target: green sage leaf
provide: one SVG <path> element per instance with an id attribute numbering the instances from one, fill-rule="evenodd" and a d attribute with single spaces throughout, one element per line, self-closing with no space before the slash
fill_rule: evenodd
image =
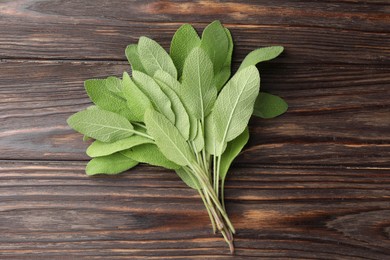
<path id="1" fill-rule="evenodd" d="M 135 146 L 142 144 L 149 143 L 153 143 L 152 139 L 147 138 L 137 135 L 133 135 L 123 139 L 111 143 L 107 143 L 96 140 L 87 148 L 86 152 L 88 156 L 92 157 L 96 157 L 109 155 L 120 151 L 126 150 Z"/>
<path id="2" fill-rule="evenodd" d="M 210 112 L 213 106 L 217 96 L 217 90 L 215 86 L 213 70 L 213 65 L 206 52 L 197 46 L 188 56 L 185 62 L 183 72 L 182 90 L 183 100 L 188 106 L 189 112 L 193 114 L 197 118 L 203 120 Z"/>
<path id="3" fill-rule="evenodd" d="M 189 118 L 189 125 L 190 129 L 189 134 L 189 139 L 192 140 L 196 137 L 197 131 L 197 119 L 190 111 L 187 104 L 183 101 L 186 100 L 183 98 L 184 94 L 183 93 L 183 89 L 181 83 L 175 79 L 170 75 L 167 73 L 163 71 L 160 70 L 155 73 L 154 78 L 155 78 L 157 82 L 161 82 L 164 83 L 172 89 L 177 95 L 182 102 L 183 106 L 184 106 L 186 111 Z"/>
<path id="4" fill-rule="evenodd" d="M 215 75 L 215 79 L 217 90 L 220 91 L 224 85 L 229 79 L 231 74 L 231 62 L 234 44 L 233 45 L 233 40 L 230 31 L 226 28 L 225 27 L 226 36 L 227 34 L 229 44 L 228 46 L 228 50 L 225 62 L 223 65 L 221 70 Z"/>
<path id="5" fill-rule="evenodd" d="M 288 108 L 288 104 L 281 98 L 278 96 L 263 92 L 260 92 L 260 93 L 255 102 L 254 108 L 253 115 L 263 118 L 267 119 L 276 117 L 286 112 Z"/>
<path id="6" fill-rule="evenodd" d="M 151 165 L 163 167 L 167 169 L 178 169 L 181 167 L 180 166 L 169 160 L 164 156 L 155 144 L 153 144 L 147 143 L 149 144 L 144 144 L 132 147 L 132 148 L 121 152 L 123 155 L 131 159 L 142 163 L 146 163 Z"/>
<path id="7" fill-rule="evenodd" d="M 197 181 L 195 177 L 193 175 L 191 179 L 190 173 L 186 171 L 182 168 L 178 169 L 175 170 L 175 171 L 177 174 L 186 185 L 193 189 L 195 189 L 197 190 L 200 185 Z"/>
<path id="8" fill-rule="evenodd" d="M 228 143 L 226 148 L 222 155 L 221 154 L 220 168 L 219 175 L 222 182 L 224 182 L 229 169 L 231 164 L 233 161 L 239 154 L 248 141 L 249 139 L 249 131 L 247 127 L 246 127 L 244 131 L 237 137 Z"/>
<path id="9" fill-rule="evenodd" d="M 106 174 L 112 175 L 120 173 L 125 171 L 136 166 L 139 163 L 135 161 L 124 156 L 119 153 L 115 153 L 107 156 L 98 157 L 93 159 L 89 161 L 86 167 L 86 171 L 87 175 Z"/>
<path id="10" fill-rule="evenodd" d="M 165 116 L 158 112 L 152 109 L 148 109 L 145 114 L 145 123 L 147 128 L 147 132 L 154 138 L 156 144 L 166 158 L 177 164 L 181 166 L 186 166 L 192 164 L 195 160 L 195 159 L 188 144 L 179 131 Z"/>
<path id="11" fill-rule="evenodd" d="M 159 85 L 157 84 L 155 80 L 146 74 L 137 71 L 133 71 L 133 78 L 135 82 L 139 88 L 149 99 L 152 103 L 155 109 L 160 112 L 165 116 L 173 123 L 175 123 L 175 115 L 171 107 L 171 102 L 165 93 L 161 89 Z"/>
<path id="12" fill-rule="evenodd" d="M 255 66 L 250 66 L 236 73 L 221 91 L 216 101 L 212 114 L 212 122 L 216 140 L 221 144 L 217 150 L 215 155 L 220 155 L 223 151 L 222 149 L 224 144 L 232 140 L 242 133 L 247 125 L 251 115 L 252 115 L 254 103 L 260 87 L 260 78 L 259 73 Z"/>
<path id="13" fill-rule="evenodd" d="M 123 116 L 130 120 L 133 120 L 131 113 L 128 108 L 126 104 L 126 100 L 119 95 L 112 91 L 107 87 L 107 83 L 113 82 L 112 77 L 110 80 L 102 79 L 94 79 L 86 80 L 84 83 L 85 88 L 88 95 L 95 105 L 100 108 L 109 111 L 114 112 Z"/>
<path id="14" fill-rule="evenodd" d="M 123 77 L 123 89 L 122 87 L 123 96 L 125 97 L 127 106 L 129 109 L 129 114 L 131 115 L 132 121 L 143 122 L 144 118 L 144 114 L 146 110 L 153 106 L 149 99 L 139 88 L 131 79 L 127 72 L 124 72 Z"/>
<path id="15" fill-rule="evenodd" d="M 142 64 L 138 51 L 138 45 L 136 44 L 130 44 L 132 45 L 128 45 L 125 51 L 125 54 L 131 66 L 133 72 L 135 70 L 145 73 L 146 73 L 146 71 Z"/>
<path id="16" fill-rule="evenodd" d="M 281 46 L 273 46 L 271 47 L 266 47 L 257 49 L 251 52 L 245 57 L 238 70 L 239 71 L 249 66 L 258 64 L 258 63 L 276 58 L 278 56 L 283 52 L 284 48 Z"/>
<path id="17" fill-rule="evenodd" d="M 186 110 L 182 102 L 175 92 L 174 90 L 173 90 L 163 82 L 157 80 L 158 83 L 162 90 L 167 96 L 170 100 L 172 105 L 172 109 L 175 115 L 175 125 L 185 139 L 187 140 L 189 139 L 190 123 L 188 115 Z"/>
<path id="18" fill-rule="evenodd" d="M 229 44 L 229 40 L 226 33 L 225 29 L 219 21 L 214 21 L 205 28 L 202 34 L 201 44 L 200 46 L 205 50 L 212 62 L 215 75 L 220 71 L 224 64 L 228 53 Z"/>
<path id="19" fill-rule="evenodd" d="M 130 136 L 134 133 L 133 127 L 129 121 L 125 118 L 115 113 L 98 109 L 92 109 L 90 110 L 84 110 L 76 113 L 69 117 L 67 121 L 68 125 L 77 131 L 83 134 L 103 142 L 114 142 L 118 140 L 123 139 Z"/>
<path id="20" fill-rule="evenodd" d="M 161 70 L 165 71 L 171 75 L 175 78 L 177 78 L 177 71 L 175 66 L 171 58 L 167 52 L 155 41 L 142 35 L 139 40 L 138 45 L 138 53 L 141 58 L 141 62 L 146 71 L 148 75 L 153 76 L 157 70 Z"/>
<path id="21" fill-rule="evenodd" d="M 170 47 L 170 55 L 177 69 L 179 79 L 183 70 L 184 63 L 187 57 L 192 50 L 196 47 L 200 45 L 200 39 L 197 33 L 193 27 L 189 24 L 184 24 L 176 31 L 172 39 Z"/>

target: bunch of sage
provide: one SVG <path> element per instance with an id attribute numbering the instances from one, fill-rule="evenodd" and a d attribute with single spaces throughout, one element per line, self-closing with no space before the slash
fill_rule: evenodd
<path id="1" fill-rule="evenodd" d="M 233 42 L 230 31 L 217 20 L 206 26 L 200 38 L 192 26 L 188 24 L 182 25 L 173 36 L 169 54 L 155 41 L 146 37 L 140 37 L 138 43 L 127 46 L 125 53 L 132 69 L 132 76 L 125 72 L 121 78 L 111 76 L 105 79 L 91 79 L 85 81 L 85 89 L 94 105 L 69 117 L 67 122 L 75 130 L 83 134 L 85 139 L 96 139 L 85 152 L 92 158 L 85 168 L 88 175 L 103 174 L 117 174 L 133 167 L 141 162 L 174 170 L 181 179 L 190 187 L 198 191 L 209 215 L 214 232 L 220 231 L 233 252 L 233 236 L 235 230 L 226 212 L 224 202 L 224 184 L 230 165 L 249 139 L 248 122 L 252 114 L 264 118 L 272 118 L 287 111 L 287 104 L 279 97 L 267 93 L 259 92 L 260 84 L 260 76 L 256 64 L 276 57 L 283 51 L 283 47 L 277 46 L 256 49 L 248 54 L 231 78 L 231 64 L 233 48 Z"/>

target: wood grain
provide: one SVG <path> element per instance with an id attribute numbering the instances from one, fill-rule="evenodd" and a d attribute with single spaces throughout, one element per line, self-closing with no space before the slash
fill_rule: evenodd
<path id="1" fill-rule="evenodd" d="M 125 1 L 94 1 L 94 4 L 86 5 L 78 1 L 47 1 L 27 0 L 11 1 L 0 2 L 0 58 L 61 59 L 125 60 L 124 51 L 126 45 L 137 42 L 139 36 L 146 35 L 155 39 L 167 49 L 174 32 L 184 21 L 194 23 L 199 31 L 212 20 L 220 18 L 232 32 L 235 40 L 237 57 L 241 60 L 246 53 L 261 46 L 282 45 L 286 48 L 286 53 L 278 62 L 289 63 L 344 63 L 367 64 L 389 64 L 390 40 L 388 29 L 390 25 L 390 12 L 384 1 L 369 5 L 346 1 L 338 3 L 331 1 L 307 3 L 301 2 L 297 4 L 293 1 L 277 6 L 271 2 L 261 1 L 257 4 L 237 3 L 231 1 L 224 3 L 209 1 L 175 3 L 170 1 L 140 1 L 130 4 Z M 194 11 L 203 15 L 189 16 Z M 243 17 L 231 17 L 242 13 Z"/>
<path id="2" fill-rule="evenodd" d="M 127 259 L 156 257 L 197 259 L 228 256 L 223 239 L 211 234 L 207 215 L 195 191 L 187 188 L 174 173 L 156 168 L 141 166 L 128 173 L 113 177 L 88 177 L 83 173 L 84 162 L 43 162 L 3 161 L 0 165 L 0 221 L 1 225 L 0 250 L 3 259 L 41 257 L 89 259 Z M 358 258 L 385 259 L 390 252 L 389 248 L 390 174 L 389 170 L 326 168 L 257 167 L 251 168 L 241 166 L 232 170 L 226 188 L 226 195 L 228 211 L 238 231 L 235 242 L 237 259 L 268 257 L 312 258 L 313 254 L 323 259 L 354 259 Z"/>
<path id="3" fill-rule="evenodd" d="M 280 95 L 286 99 L 290 106 L 288 113 L 282 117 L 270 120 L 253 119 L 250 124 L 251 136 L 250 143 L 240 161 L 244 163 L 261 164 L 365 165 L 390 166 L 390 94 L 388 87 L 390 69 L 364 66 L 329 66 L 319 65 L 301 66 L 269 64 L 261 67 L 263 81 L 262 85 L 263 89 Z M 0 90 L 0 98 L 2 102 L 0 109 L 0 117 L 3 123 L 0 127 L 0 145 L 3 151 L 0 155 L 0 159 L 88 160 L 85 151 L 88 144 L 81 141 L 81 135 L 76 133 L 66 125 L 66 118 L 73 113 L 91 104 L 83 88 L 82 80 L 94 77 L 102 77 L 110 75 L 121 75 L 123 70 L 129 70 L 129 66 L 125 64 L 93 62 L 21 62 L 8 61 L 1 64 L 3 73 L 0 77 L 3 86 Z"/>
<path id="4" fill-rule="evenodd" d="M 0 259 L 268 259 L 388 259 L 390 255 L 390 36 L 390 5 L 384 0 L 264 1 L 216 1 L 208 0 L 190 1 L 168 0 L 129 1 L 25 0 L 2 0 L 0 7 Z M 142 165 L 123 175 L 91 178 L 84 174 L 87 143 L 81 142 L 81 136 L 66 125 L 66 117 L 91 104 L 83 88 L 83 80 L 121 74 L 130 70 L 124 55 L 125 45 L 136 42 L 141 35 L 152 37 L 168 49 L 173 32 L 184 22 L 192 23 L 199 32 L 210 22 L 218 18 L 232 31 L 236 47 L 233 57 L 235 70 L 248 52 L 262 46 L 283 45 L 286 51 L 274 61 L 261 65 L 262 90 L 283 96 L 290 105 L 288 113 L 273 120 L 252 119 L 250 123 L 251 139 L 244 151 L 235 162 L 226 185 L 227 210 L 238 232 L 235 238 L 236 256 L 231 258 L 222 237 L 212 234 L 208 217 L 196 192 L 186 187 L 173 172 Z"/>

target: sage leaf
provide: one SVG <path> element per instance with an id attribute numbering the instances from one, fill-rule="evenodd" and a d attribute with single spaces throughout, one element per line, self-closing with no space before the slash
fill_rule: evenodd
<path id="1" fill-rule="evenodd" d="M 242 133 L 247 125 L 253 110 L 254 103 L 258 94 L 260 85 L 260 78 L 259 73 L 255 66 L 250 66 L 238 72 L 237 72 L 221 91 L 216 101 L 212 114 L 212 122 L 215 133 L 215 137 L 220 144 L 223 144 L 232 140 Z M 215 155 L 219 155 L 223 152 L 219 148 Z"/>
<path id="2" fill-rule="evenodd" d="M 217 96 L 217 90 L 215 86 L 213 70 L 213 65 L 206 52 L 197 46 L 188 56 L 185 62 L 183 72 L 182 89 L 183 101 L 187 104 L 190 111 L 196 118 L 203 120 L 210 112 L 213 106 Z"/>
<path id="3" fill-rule="evenodd" d="M 260 92 L 260 93 L 255 102 L 254 108 L 253 115 L 266 119 L 273 118 L 278 116 L 286 112 L 288 108 L 288 106 L 286 102 L 281 98 L 275 95 L 263 92 Z"/>
<path id="4" fill-rule="evenodd" d="M 202 125 L 199 121 L 198 124 L 198 129 L 196 137 L 193 141 L 193 145 L 195 149 L 195 151 L 199 153 L 204 147 L 205 144 L 204 139 L 204 135 L 202 129 Z"/>
<path id="5" fill-rule="evenodd" d="M 125 54 L 131 66 L 133 72 L 135 70 L 145 73 L 146 73 L 146 71 L 142 64 L 138 51 L 138 45 L 136 44 L 130 44 L 132 45 L 128 45 L 125 51 Z"/>
<path id="6" fill-rule="evenodd" d="M 246 127 L 244 131 L 237 137 L 228 143 L 226 148 L 222 155 L 221 156 L 220 169 L 219 173 L 220 179 L 224 182 L 230 166 L 233 161 L 239 154 L 248 141 L 249 139 L 249 131 L 247 127 Z"/>
<path id="7" fill-rule="evenodd" d="M 172 39 L 170 47 L 170 55 L 177 69 L 179 79 L 183 70 L 184 63 L 187 57 L 192 50 L 196 47 L 200 45 L 200 39 L 197 33 L 193 27 L 189 24 L 184 24 L 176 31 Z"/>
<path id="8" fill-rule="evenodd" d="M 200 185 L 199 183 L 193 175 L 191 178 L 190 174 L 193 174 L 186 171 L 182 168 L 178 168 L 180 169 L 176 169 L 175 171 L 177 174 L 186 185 L 193 189 L 197 190 Z"/>
<path id="9" fill-rule="evenodd" d="M 148 75 L 153 76 L 157 70 L 161 70 L 165 71 L 171 75 L 175 78 L 177 78 L 177 71 L 175 66 L 170 56 L 158 43 L 151 39 L 144 36 L 139 38 L 138 47 L 138 52 L 140 57 L 142 57 L 141 62 L 146 71 Z"/>
<path id="10" fill-rule="evenodd" d="M 147 128 L 147 132 L 154 138 L 156 144 L 166 158 L 177 164 L 181 166 L 186 166 L 191 164 L 195 161 L 194 156 L 188 144 L 179 131 L 165 116 L 158 112 L 152 109 L 148 109 L 145 114 L 145 123 Z"/>
<path id="11" fill-rule="evenodd" d="M 133 119 L 129 110 L 126 104 L 126 100 L 114 92 L 110 91 L 110 90 L 107 86 L 107 79 L 91 79 L 85 81 L 84 84 L 87 93 L 90 98 L 96 106 L 104 110 L 114 112 L 123 116 L 130 120 Z"/>
<path id="12" fill-rule="evenodd" d="M 228 40 L 229 45 L 228 46 L 228 50 L 227 54 L 226 59 L 220 71 L 215 75 L 215 79 L 216 85 L 218 92 L 220 91 L 222 87 L 223 87 L 230 77 L 231 73 L 231 62 L 234 44 L 233 45 L 233 40 L 230 32 L 226 27 L 225 30 Z"/>
<path id="13" fill-rule="evenodd" d="M 214 21 L 205 28 L 202 34 L 201 42 L 201 46 L 206 52 L 211 60 L 213 65 L 214 73 L 216 74 L 220 71 L 223 66 L 225 62 L 228 51 L 229 45 L 229 41 L 225 29 L 219 21 Z"/>
<path id="14" fill-rule="evenodd" d="M 190 111 L 187 104 L 184 102 L 183 93 L 183 89 L 181 83 L 175 79 L 170 75 L 167 73 L 163 71 L 160 70 L 155 73 L 154 78 L 155 78 L 157 82 L 164 83 L 172 89 L 177 95 L 182 102 L 183 105 L 186 111 L 189 118 L 189 128 L 190 126 L 189 135 L 189 139 L 192 140 L 196 137 L 197 131 L 197 119 Z"/>
<path id="15" fill-rule="evenodd" d="M 149 99 L 139 88 L 131 79 L 127 72 L 124 72 L 123 77 L 123 89 L 122 87 L 123 96 L 125 97 L 127 106 L 129 109 L 129 113 L 132 120 L 130 121 L 143 122 L 144 120 L 144 113 L 148 108 L 152 107 L 152 103 Z"/>
<path id="16" fill-rule="evenodd" d="M 186 141 L 189 139 L 190 123 L 188 115 L 186 110 L 180 99 L 174 91 L 168 86 L 164 83 L 160 81 L 157 81 L 162 90 L 167 96 L 170 100 L 172 105 L 172 109 L 175 115 L 175 125 L 176 127 L 180 132 Z"/>
<path id="17" fill-rule="evenodd" d="M 86 167 L 86 174 L 89 175 L 103 174 L 107 174 L 111 175 L 120 173 L 125 171 L 136 166 L 139 163 L 124 156 L 119 153 L 115 153 L 107 156 L 98 157 L 93 159 L 89 161 Z"/>
<path id="18" fill-rule="evenodd" d="M 152 139 L 147 138 L 137 135 L 133 135 L 123 139 L 110 143 L 102 142 L 98 140 L 94 141 L 87 149 L 86 152 L 88 156 L 92 157 L 96 157 L 109 155 L 117 152 L 120 151 L 126 150 L 135 146 L 142 144 L 149 143 L 153 143 Z"/>
<path id="19" fill-rule="evenodd" d="M 258 64 L 258 63 L 276 58 L 278 56 L 283 52 L 284 48 L 281 46 L 273 46 L 271 47 L 266 47 L 257 49 L 251 52 L 245 57 L 238 70 L 239 71 L 249 66 Z"/>
<path id="20" fill-rule="evenodd" d="M 151 165 L 165 167 L 163 168 L 170 169 L 178 169 L 181 167 L 180 166 L 167 159 L 161 152 L 155 144 L 153 144 L 147 143 L 149 144 L 144 144 L 132 147 L 132 148 L 121 152 L 121 154 L 131 159 L 142 163 L 146 163 Z"/>
<path id="21" fill-rule="evenodd" d="M 90 110 L 85 110 L 78 112 L 74 114 L 68 118 L 67 122 L 72 128 L 81 133 L 88 136 L 100 141 L 105 142 L 114 142 L 118 140 L 123 139 L 130 136 L 134 134 L 133 127 L 129 121 L 125 118 L 115 113 L 98 109 L 92 109 Z"/>
<path id="22" fill-rule="evenodd" d="M 109 76 L 105 81 L 107 89 L 112 92 L 118 96 L 123 97 L 122 90 L 123 86 L 122 84 L 122 80 L 116 77 L 112 76 Z"/>
<path id="23" fill-rule="evenodd" d="M 137 71 L 133 71 L 133 78 L 135 82 L 139 88 L 149 99 L 152 103 L 155 109 L 160 112 L 165 116 L 173 123 L 175 123 L 175 115 L 171 107 L 171 102 L 165 93 L 161 90 L 160 86 L 156 83 L 154 79 L 146 74 Z"/>

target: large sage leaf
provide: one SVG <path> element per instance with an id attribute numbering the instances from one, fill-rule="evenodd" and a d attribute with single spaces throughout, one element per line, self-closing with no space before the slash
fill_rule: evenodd
<path id="1" fill-rule="evenodd" d="M 144 114 L 146 110 L 153 106 L 149 99 L 139 88 L 131 79 L 127 72 L 124 72 L 123 77 L 123 86 L 122 90 L 123 94 L 127 101 L 126 103 L 129 110 L 129 114 L 131 115 L 132 121 L 143 122 L 144 118 Z"/>
<path id="2" fill-rule="evenodd" d="M 145 163 L 156 166 L 160 166 L 169 169 L 178 169 L 181 167 L 180 166 L 167 159 L 161 152 L 155 144 L 149 144 L 151 143 L 147 144 L 144 144 L 133 147 L 130 149 L 121 152 L 123 155 L 133 160 L 143 163 Z"/>
<path id="3" fill-rule="evenodd" d="M 213 70 L 213 65 L 206 52 L 197 46 L 188 56 L 185 62 L 183 72 L 182 89 L 183 101 L 187 104 L 190 111 L 196 118 L 203 120 L 210 112 L 217 96 L 217 90 L 215 86 Z"/>
<path id="4" fill-rule="evenodd" d="M 180 99 L 177 95 L 174 90 L 173 90 L 163 82 L 159 81 L 157 81 L 162 90 L 167 96 L 170 100 L 172 105 L 172 109 L 175 115 L 175 125 L 185 139 L 187 140 L 189 139 L 190 123 L 188 115 L 186 110 Z"/>
<path id="5" fill-rule="evenodd" d="M 233 161 L 238 155 L 241 151 L 249 139 L 249 131 L 247 127 L 246 128 L 238 137 L 237 137 L 228 143 L 226 148 L 222 155 L 221 156 L 220 169 L 219 173 L 220 179 L 224 182 L 230 166 Z"/>
<path id="6" fill-rule="evenodd" d="M 125 54 L 130 64 L 133 71 L 136 70 L 141 72 L 146 73 L 146 71 L 142 64 L 138 51 L 138 45 L 136 44 L 130 44 L 132 45 L 128 45 L 125 51 Z"/>
<path id="7" fill-rule="evenodd" d="M 135 161 L 124 156 L 119 153 L 115 153 L 107 156 L 98 157 L 93 159 L 89 161 L 86 167 L 86 171 L 87 175 L 106 174 L 117 174 L 125 171 L 135 166 L 139 163 Z"/>
<path id="8" fill-rule="evenodd" d="M 221 91 L 216 101 L 212 114 L 212 123 L 216 140 L 221 144 L 215 154 L 219 156 L 222 152 L 222 145 L 232 140 L 242 133 L 247 125 L 253 110 L 254 103 L 258 94 L 260 85 L 260 78 L 259 73 L 255 66 L 249 66 L 234 75 L 232 78 Z"/>
<path id="9" fill-rule="evenodd" d="M 239 71 L 249 66 L 258 64 L 258 63 L 276 58 L 278 56 L 282 53 L 284 48 L 281 46 L 273 46 L 271 47 L 266 47 L 257 49 L 251 52 L 245 57 L 238 70 Z"/>
<path id="10" fill-rule="evenodd" d="M 186 166 L 192 164 L 195 160 L 195 159 L 188 144 L 179 131 L 165 116 L 158 112 L 152 109 L 148 109 L 145 114 L 145 123 L 147 128 L 147 132 L 154 138 L 156 144 L 166 158 L 177 164 L 181 166 Z"/>
<path id="11" fill-rule="evenodd" d="M 153 143 L 152 139 L 147 138 L 137 135 L 133 135 L 123 139 L 111 143 L 107 143 L 96 140 L 87 148 L 86 152 L 88 156 L 92 157 L 96 157 L 108 155 L 112 154 L 116 152 L 125 150 L 141 144 L 148 143 Z"/>
<path id="12" fill-rule="evenodd" d="M 138 45 L 138 52 L 140 57 L 142 57 L 141 62 L 146 71 L 148 75 L 153 76 L 157 70 L 161 70 L 165 71 L 171 75 L 175 78 L 177 78 L 177 71 L 175 66 L 171 58 L 167 52 L 155 41 L 142 35 L 139 40 Z"/>
<path id="13" fill-rule="evenodd" d="M 253 114 L 256 116 L 267 119 L 276 117 L 286 112 L 288 108 L 288 106 L 286 102 L 281 98 L 275 95 L 263 92 L 260 92 L 260 93 L 255 102 Z"/>
<path id="14" fill-rule="evenodd" d="M 215 75 L 220 71 L 224 64 L 228 53 L 229 44 L 229 40 L 227 35 L 225 29 L 219 21 L 214 21 L 205 28 L 202 34 L 201 45 L 200 45 L 207 53 L 212 62 L 214 71 Z"/>
<path id="15" fill-rule="evenodd" d="M 97 107 L 101 108 L 101 109 L 117 113 L 131 120 L 133 119 L 131 114 L 126 104 L 126 100 L 112 90 L 117 87 L 114 87 L 113 84 L 121 84 L 111 78 L 108 79 L 95 79 L 85 80 L 84 84 L 87 94 Z M 107 87 L 109 83 L 112 87 Z"/>
<path id="16" fill-rule="evenodd" d="M 177 69 L 179 79 L 183 70 L 184 63 L 187 57 L 192 50 L 194 48 L 200 45 L 200 39 L 197 33 L 193 27 L 189 24 L 184 24 L 176 31 L 172 39 L 170 47 L 170 55 Z"/>
<path id="17" fill-rule="evenodd" d="M 177 174 L 186 185 L 193 189 L 198 189 L 198 187 L 202 187 L 200 185 L 194 176 L 191 177 L 190 174 L 193 174 L 186 171 L 182 168 L 178 168 L 180 169 L 176 169 L 175 171 Z"/>
<path id="18" fill-rule="evenodd" d="M 226 59 L 220 71 L 215 75 L 215 79 L 217 90 L 220 91 L 221 89 L 228 80 L 230 78 L 231 72 L 231 62 L 234 44 L 233 45 L 233 40 L 230 31 L 226 28 L 225 27 L 225 31 L 228 38 L 228 44 L 229 42 L 228 49 Z"/>
<path id="19" fill-rule="evenodd" d="M 98 109 L 91 109 L 78 112 L 69 117 L 67 121 L 68 125 L 77 131 L 87 136 L 103 142 L 113 142 L 133 135 L 133 127 L 129 121 L 125 118 L 115 113 Z"/>
<path id="20" fill-rule="evenodd" d="M 159 85 L 155 81 L 155 80 L 146 74 L 137 71 L 133 71 L 133 78 L 135 82 L 140 89 L 149 99 L 152 103 L 155 109 L 160 112 L 165 116 L 173 123 L 175 122 L 175 115 L 171 107 L 171 102 L 165 93 L 161 89 Z"/>
<path id="21" fill-rule="evenodd" d="M 160 70 L 155 73 L 154 77 L 157 82 L 164 83 L 172 89 L 177 95 L 183 104 L 189 118 L 189 124 L 190 128 L 189 135 L 189 139 L 192 140 L 196 137 L 197 131 L 197 119 L 190 111 L 187 104 L 183 101 L 186 100 L 183 98 L 184 94 L 183 93 L 183 89 L 181 83 L 175 79 L 170 75 L 167 73 L 163 71 Z"/>

